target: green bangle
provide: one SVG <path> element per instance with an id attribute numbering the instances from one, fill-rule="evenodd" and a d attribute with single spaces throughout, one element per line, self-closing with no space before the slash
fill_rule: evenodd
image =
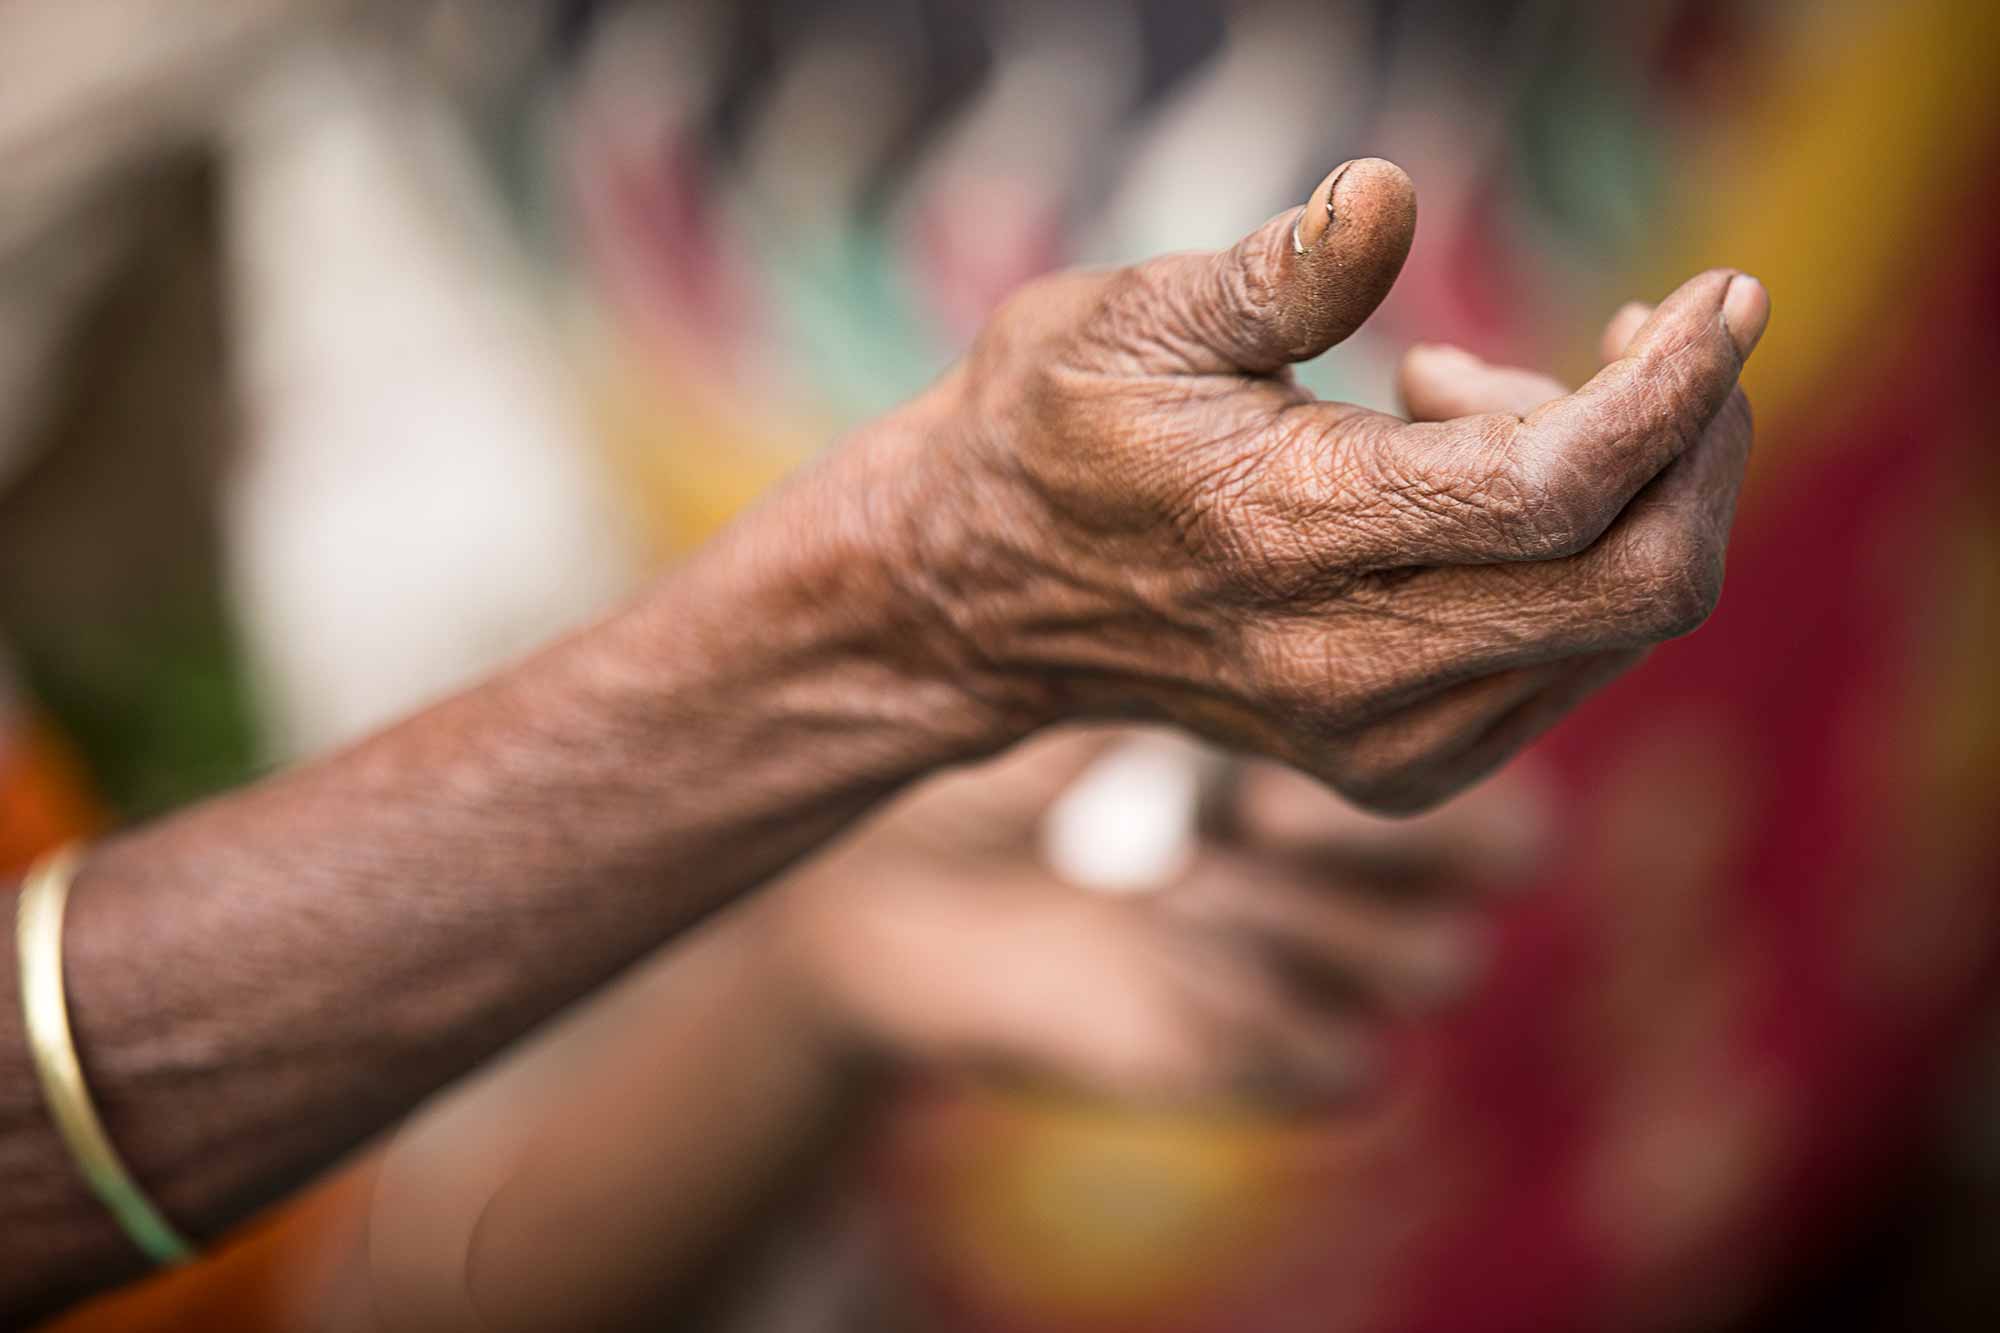
<path id="1" fill-rule="evenodd" d="M 158 1265 L 177 1265 L 195 1258 L 196 1251 L 157 1210 L 136 1183 L 112 1145 L 91 1102 L 77 1054 L 67 1012 L 62 962 L 62 922 L 78 855 L 74 845 L 47 856 L 31 870 L 17 903 L 16 936 L 24 1021 L 34 1065 L 49 1112 L 83 1177 L 129 1238 Z"/>

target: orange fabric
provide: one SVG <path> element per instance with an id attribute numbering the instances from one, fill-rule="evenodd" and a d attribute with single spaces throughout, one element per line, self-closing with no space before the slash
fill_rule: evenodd
<path id="1" fill-rule="evenodd" d="M 36 857 L 64 841 L 92 834 L 102 826 L 104 814 L 90 793 L 79 763 L 58 736 L 49 727 L 27 720 L 10 731 L 0 727 L 0 879 L 10 879 L 24 872 Z"/>
<path id="2" fill-rule="evenodd" d="M 239 1333 L 305 1327 L 328 1310 L 341 1264 L 356 1253 L 374 1177 L 372 1156 L 336 1174 L 271 1214 L 244 1227 L 196 1263 L 112 1293 L 43 1327 L 43 1333 L 147 1333 L 188 1330 L 226 1330 Z"/>

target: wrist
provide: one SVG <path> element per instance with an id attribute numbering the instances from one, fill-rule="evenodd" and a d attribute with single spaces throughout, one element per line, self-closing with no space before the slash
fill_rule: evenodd
<path id="1" fill-rule="evenodd" d="M 1226 644 L 1231 625 L 1213 614 L 1217 596 L 1202 572 L 1191 578 L 1162 552 L 1158 530 L 1168 517 L 1136 517 L 1089 485 L 1055 482 L 1022 461 L 1019 433 L 1038 427 L 985 401 L 957 369 L 879 424 L 854 450 L 875 475 L 895 479 L 887 491 L 898 580 L 923 612 L 928 638 L 960 687 L 995 715 L 1000 749 L 1047 725 L 1080 719 L 1157 720 L 1212 714 L 1222 735 L 1244 724 L 1214 686 L 1229 677 Z"/>
<path id="2" fill-rule="evenodd" d="M 873 535 L 874 553 L 903 597 L 911 644 L 920 644 L 930 666 L 991 723 L 979 757 L 993 753 L 1077 712 L 1059 662 L 1039 650 L 1038 637 L 1047 613 L 1046 568 L 1055 545 L 1039 507 L 1023 501 L 1022 489 L 1005 465 L 1005 450 L 991 447 L 975 411 L 966 405 L 962 372 L 954 371 L 923 394 L 856 434 L 829 463 L 850 471 L 839 484 L 842 491 L 865 498 L 863 526 Z"/>
<path id="3" fill-rule="evenodd" d="M 1004 748 L 1029 730 L 1010 699 L 991 687 L 942 616 L 921 559 L 932 518 L 922 513 L 921 444 L 903 421 L 874 424 L 804 470 L 736 521 L 645 595 L 612 633 L 643 708 L 654 701 L 674 714 L 654 721 L 674 725 L 693 712 L 710 721 L 742 715 L 752 724 L 837 738 L 849 777 L 897 782 Z"/>
<path id="4" fill-rule="evenodd" d="M 1008 486 L 976 465 L 979 450 L 965 448 L 954 376 L 926 393 L 857 431 L 777 499 L 770 517 L 780 526 L 810 534 L 805 575 L 811 587 L 838 594 L 819 607 L 845 624 L 872 665 L 889 668 L 917 700 L 934 700 L 965 760 L 993 754 L 1065 715 L 1050 674 L 1016 659 L 1005 647 L 1019 637 L 1007 629 L 1031 601 L 1018 542 L 1032 525 L 1022 521 Z"/>

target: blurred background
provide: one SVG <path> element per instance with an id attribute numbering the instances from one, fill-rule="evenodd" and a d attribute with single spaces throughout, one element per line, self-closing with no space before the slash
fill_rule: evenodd
<path id="1" fill-rule="evenodd" d="M 1425 1035 L 1418 1067 L 1381 1106 L 1323 1123 L 1146 1115 L 941 1080 L 914 1087 L 879 1127 L 840 1225 L 865 1239 L 864 1279 L 755 1327 L 907 1326 L 1021 1332 L 2000 1327 L 2000 677 L 2000 411 L 1987 396 L 2000 362 L 2000 8 L 1979 0 L 1580 3 L 956 0 L 309 3 L 305 0 L 101 0 L 0 6 L 0 871 L 62 838 L 162 811 L 383 723 L 594 611 L 708 535 L 785 471 L 935 376 L 1010 288 L 1047 268 L 1230 243 L 1353 155 L 1391 157 L 1417 180 L 1422 216 L 1407 272 L 1377 318 L 1301 376 L 1317 392 L 1391 409 L 1394 360 L 1420 337 L 1581 379 L 1610 311 L 1715 263 L 1758 274 L 1777 312 L 1748 378 L 1759 434 L 1723 607 L 1700 635 L 1665 647 L 1537 747 L 1560 787 L 1561 841 L 1542 890 L 1509 909 L 1497 969 L 1474 1003 Z M 64 1329 L 277 1328 L 308 1324 L 316 1254 L 351 1219 L 366 1161 L 194 1268 L 70 1318 Z"/>

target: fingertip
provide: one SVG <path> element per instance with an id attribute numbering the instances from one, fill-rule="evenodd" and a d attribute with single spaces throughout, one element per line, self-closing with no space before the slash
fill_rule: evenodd
<path id="1" fill-rule="evenodd" d="M 1659 303 L 1629 336 L 1619 355 L 1638 355 L 1647 345 L 1660 341 L 1662 351 L 1671 351 L 1691 338 L 1704 337 L 1708 331 L 1720 332 L 1729 339 L 1739 363 L 1762 333 L 1762 323 L 1769 313 L 1761 282 L 1733 268 L 1717 267 L 1695 274 Z M 1742 323 L 1731 323 L 1733 297 L 1735 315 Z"/>
<path id="2" fill-rule="evenodd" d="M 1415 420 L 1435 419 L 1441 394 L 1455 378 L 1482 367 L 1480 359 L 1464 349 L 1452 344 L 1436 342 L 1417 342 L 1410 346 L 1399 361 L 1396 377 L 1396 389 L 1406 414 Z"/>
<path id="3" fill-rule="evenodd" d="M 1435 364 L 1452 364 L 1456 365 L 1483 364 L 1482 359 L 1468 350 L 1455 344 L 1429 341 L 1419 341 L 1411 344 L 1405 355 L 1405 362 L 1415 359 Z"/>
<path id="4" fill-rule="evenodd" d="M 1684 291 L 1712 306 L 1719 305 L 1731 282 L 1741 273 L 1733 267 L 1722 266 L 1704 270 L 1687 280 L 1675 295 Z"/>
<path id="5" fill-rule="evenodd" d="M 1361 158 L 1349 163 L 1335 174 L 1328 209 L 1333 228 L 1367 238 L 1370 251 L 1393 256 L 1398 270 L 1413 239 L 1416 220 L 1416 195 L 1413 181 L 1398 165 L 1380 158 Z"/>
<path id="6" fill-rule="evenodd" d="M 1740 357 L 1747 359 L 1761 338 L 1768 323 L 1770 308 L 1768 293 L 1761 282 L 1750 274 L 1738 273 L 1730 281 L 1722 301 L 1722 320 L 1737 348 Z"/>
<path id="7" fill-rule="evenodd" d="M 1494 365 L 1469 351 L 1440 343 L 1410 349 L 1398 367 L 1397 387 L 1408 416 L 1414 421 L 1440 421 L 1497 412 L 1524 417 L 1566 392 L 1566 386 L 1546 375 L 1514 367 Z"/>
<path id="8" fill-rule="evenodd" d="M 1325 176 L 1310 195 L 1294 226 L 1294 250 L 1303 255 L 1316 249 L 1330 230 L 1344 231 L 1353 228 L 1375 237 L 1404 237 L 1403 249 L 1407 251 L 1407 238 L 1413 235 L 1416 211 L 1414 182 L 1398 165 L 1379 158 L 1359 158 L 1343 163 Z"/>
<path id="9" fill-rule="evenodd" d="M 1400 223 L 1415 221 L 1416 193 L 1413 179 L 1398 165 L 1383 158 L 1367 157 L 1352 160 L 1337 170 L 1332 209 L 1335 218 L 1373 216 Z"/>
<path id="10" fill-rule="evenodd" d="M 1166 257 L 1153 264 L 1159 279 L 1147 290 L 1177 292 L 1168 298 L 1187 307 L 1183 318 L 1204 331 L 1179 364 L 1196 369 L 1219 363 L 1244 373 L 1261 374 L 1318 356 L 1353 333 L 1387 296 L 1408 256 L 1414 229 L 1414 192 L 1401 169 L 1378 159 L 1355 159 L 1328 174 L 1302 209 L 1277 215 L 1229 250 L 1209 255 Z"/>
<path id="11" fill-rule="evenodd" d="M 1410 344 L 1399 361 L 1398 379 L 1405 383 L 1412 379 L 1422 380 L 1428 377 L 1453 371 L 1459 371 L 1480 365 L 1479 359 L 1467 350 L 1453 344 L 1438 342 L 1421 341 Z"/>

